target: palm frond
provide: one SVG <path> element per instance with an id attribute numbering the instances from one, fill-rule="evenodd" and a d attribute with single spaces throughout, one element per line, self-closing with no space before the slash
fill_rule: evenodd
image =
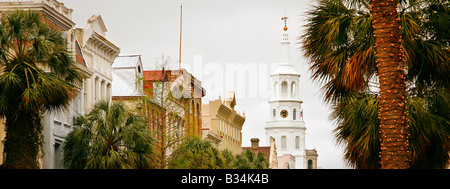
<path id="1" fill-rule="evenodd" d="M 439 89 L 429 93 L 424 97 L 411 97 L 407 100 L 409 127 L 410 125 L 410 149 L 412 158 L 411 168 L 446 168 L 449 162 L 450 140 L 449 104 L 450 96 L 444 89 Z M 343 100 L 339 103 L 333 106 L 333 111 L 329 118 L 338 126 L 334 131 L 337 144 L 346 146 L 344 158 L 349 166 L 357 168 L 380 168 L 379 159 L 380 144 L 378 110 L 378 96 L 359 93 Z"/>
<path id="2" fill-rule="evenodd" d="M 105 101 L 96 104 L 93 110 L 84 116 L 79 116 L 74 118 L 74 124 L 77 128 L 67 138 L 68 141 L 64 148 L 65 152 L 69 154 L 65 156 L 64 160 L 68 168 L 89 168 L 124 169 L 151 168 L 153 165 L 152 154 L 153 156 L 153 141 L 146 126 L 145 120 L 140 117 L 131 113 L 122 103 L 111 104 Z M 77 163 L 78 160 L 74 159 L 78 152 L 78 156 L 82 156 L 83 163 Z M 87 149 L 76 149 L 77 147 Z"/>

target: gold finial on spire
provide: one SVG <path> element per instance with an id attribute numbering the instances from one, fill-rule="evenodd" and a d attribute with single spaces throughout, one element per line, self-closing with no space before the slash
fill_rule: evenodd
<path id="1" fill-rule="evenodd" d="M 282 17 L 281 20 L 285 20 L 284 21 L 285 24 L 284 31 L 288 31 L 286 30 L 288 29 L 286 25 L 288 17 Z"/>

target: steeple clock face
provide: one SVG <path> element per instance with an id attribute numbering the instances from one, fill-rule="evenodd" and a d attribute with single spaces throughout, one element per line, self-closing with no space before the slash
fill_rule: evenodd
<path id="1" fill-rule="evenodd" d="M 280 112 L 280 116 L 283 118 L 285 118 L 289 115 L 288 114 L 287 110 L 283 110 Z"/>

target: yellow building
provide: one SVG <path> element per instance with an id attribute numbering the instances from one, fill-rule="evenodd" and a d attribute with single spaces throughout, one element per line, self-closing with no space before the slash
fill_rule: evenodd
<path id="1" fill-rule="evenodd" d="M 235 154 L 242 152 L 242 134 L 241 130 L 245 121 L 245 114 L 241 115 L 233 109 L 236 105 L 235 93 L 232 91 L 227 93 L 227 97 L 224 102 L 220 97 L 217 100 L 211 101 L 207 104 L 202 104 L 202 118 L 203 122 L 202 127 L 202 137 L 207 138 L 215 142 L 220 150 L 228 149 Z"/>

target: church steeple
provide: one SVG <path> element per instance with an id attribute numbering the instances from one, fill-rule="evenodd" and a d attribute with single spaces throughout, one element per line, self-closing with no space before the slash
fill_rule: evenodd
<path id="1" fill-rule="evenodd" d="M 284 21 L 284 25 L 281 42 L 281 50 L 279 62 L 278 66 L 276 70 L 272 75 L 275 74 L 287 74 L 300 75 L 294 70 L 293 66 L 290 51 L 290 43 L 288 35 L 288 31 L 287 22 L 288 17 L 282 17 L 281 20 Z"/>
<path id="2" fill-rule="evenodd" d="M 282 45 L 280 61 L 281 64 L 291 64 L 290 48 L 290 44 L 288 35 L 287 21 L 288 17 L 284 17 L 281 19 L 285 21 L 284 22 L 285 25 L 283 29 L 284 31 L 282 36 L 281 45 Z"/>
<path id="3" fill-rule="evenodd" d="M 293 168 L 297 169 L 306 167 L 305 138 L 305 122 L 301 120 L 302 102 L 299 95 L 299 81 L 300 75 L 294 68 L 293 62 L 291 61 L 290 46 L 290 42 L 288 36 L 287 17 L 283 17 L 284 25 L 282 33 L 281 45 L 280 60 L 276 69 L 271 75 L 272 87 L 272 95 L 270 100 L 268 101 L 270 108 L 268 120 L 265 126 L 267 141 L 270 141 L 270 138 L 274 138 L 276 143 L 278 155 L 289 154 L 295 158 L 294 162 L 290 161 L 285 163 L 289 163 L 289 168 Z"/>

